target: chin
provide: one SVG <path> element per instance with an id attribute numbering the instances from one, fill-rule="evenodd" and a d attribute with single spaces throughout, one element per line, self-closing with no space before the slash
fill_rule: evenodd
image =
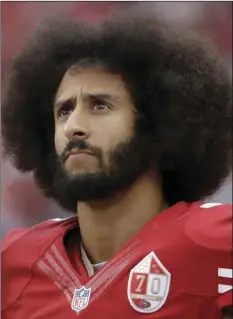
<path id="1" fill-rule="evenodd" d="M 72 169 L 67 170 L 69 169 L 67 169 L 65 170 L 68 175 L 72 177 L 77 177 L 91 174 L 95 174 L 99 172 L 93 170 L 81 168 L 74 168 Z"/>
<path id="2" fill-rule="evenodd" d="M 67 163 L 64 165 L 64 169 L 67 173 L 72 175 L 77 174 L 84 174 L 93 173 L 97 173 L 97 168 L 92 165 L 89 164 L 91 163 L 82 163 L 82 165 L 71 165 L 71 163 Z M 73 162 L 72 164 L 74 164 Z"/>
<path id="3" fill-rule="evenodd" d="M 86 169 L 80 168 L 74 168 L 70 170 L 67 170 L 67 173 L 72 175 L 76 175 L 88 173 L 90 172 Z"/>

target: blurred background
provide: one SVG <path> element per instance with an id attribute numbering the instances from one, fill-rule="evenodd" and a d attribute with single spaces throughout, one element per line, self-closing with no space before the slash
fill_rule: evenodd
<path id="1" fill-rule="evenodd" d="M 232 76 L 232 2 L 142 2 L 138 1 L 134 2 L 71 2 L 67 1 L 63 2 L 11 2 L 1 2 L 2 43 L 1 66 L 1 72 L 2 78 L 1 87 L 4 88 L 4 84 L 11 59 L 24 43 L 33 28 L 44 18 L 50 16 L 65 16 L 77 19 L 85 19 L 93 21 L 104 17 L 110 13 L 133 10 L 142 12 L 143 11 L 157 12 L 161 17 L 174 22 L 185 25 L 185 27 L 194 29 L 207 38 L 213 41 L 224 60 L 229 71 L 230 76 Z M 54 203 L 44 198 L 36 188 L 30 175 L 22 175 L 11 166 L 9 162 L 2 161 L 1 170 L 2 195 L 1 206 L 1 238 L 12 228 L 33 225 L 45 219 L 60 217 L 69 217 L 68 213 L 63 211 Z M 209 201 L 216 202 L 232 202 L 232 177 L 229 176 L 222 188 Z"/>

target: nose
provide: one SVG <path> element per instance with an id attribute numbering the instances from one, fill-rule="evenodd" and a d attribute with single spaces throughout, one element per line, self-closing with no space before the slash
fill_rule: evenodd
<path id="1" fill-rule="evenodd" d="M 69 140 L 86 139 L 88 138 L 90 134 L 89 132 L 87 120 L 86 115 L 82 114 L 82 112 L 81 112 L 76 109 L 77 110 L 74 110 L 67 120 L 65 125 L 64 127 L 64 131 L 65 135 Z"/>

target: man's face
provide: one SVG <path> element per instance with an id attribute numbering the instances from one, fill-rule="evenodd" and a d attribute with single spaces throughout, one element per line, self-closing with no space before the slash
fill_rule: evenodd
<path id="1" fill-rule="evenodd" d="M 77 200 L 91 200 L 109 196 L 134 182 L 147 168 L 146 152 L 144 150 L 145 145 L 136 132 L 136 111 L 130 96 L 120 75 L 113 74 L 96 67 L 97 68 L 81 68 L 65 74 L 56 93 L 54 105 L 55 133 L 55 147 L 60 166 L 55 177 L 56 186 L 61 188 L 59 192 L 65 192 Z"/>
<path id="2" fill-rule="evenodd" d="M 54 109 L 55 123 L 55 145 L 58 156 L 61 156 L 70 141 L 82 141 L 89 146 L 97 149 L 97 154 L 82 153 L 78 154 L 65 154 L 64 167 L 67 172 L 71 174 L 96 173 L 105 167 L 106 170 L 109 165 L 109 151 L 115 149 L 119 143 L 125 142 L 133 137 L 134 131 L 134 107 L 130 97 L 120 76 L 108 73 L 98 68 L 84 68 L 65 74 L 56 94 Z M 76 148 L 72 151 L 78 150 Z"/>

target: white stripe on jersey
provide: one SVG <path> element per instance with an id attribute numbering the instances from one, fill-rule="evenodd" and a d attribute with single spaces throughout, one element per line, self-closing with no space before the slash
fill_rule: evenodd
<path id="1" fill-rule="evenodd" d="M 200 208 L 209 208 L 222 205 L 222 203 L 206 203 L 202 205 L 201 204 Z"/>
<path id="2" fill-rule="evenodd" d="M 232 288 L 233 290 L 233 286 L 231 285 L 225 285 L 219 284 L 218 287 L 218 293 L 223 294 L 221 293 L 226 293 L 226 292 L 231 290 Z"/>
<path id="3" fill-rule="evenodd" d="M 233 270 L 228 268 L 218 268 L 218 276 L 219 278 L 223 278 L 232 279 L 233 277 Z M 222 284 L 218 284 L 218 293 L 222 294 L 227 292 L 233 289 L 233 287 L 232 285 Z"/>
<path id="4" fill-rule="evenodd" d="M 60 218 L 55 218 L 49 219 L 47 220 L 54 221 L 59 221 L 66 220 L 72 217 L 73 216 L 68 216 L 70 217 Z"/>
<path id="5" fill-rule="evenodd" d="M 218 276 L 220 277 L 229 278 L 233 278 L 233 271 L 232 269 L 222 268 L 218 268 Z"/>

